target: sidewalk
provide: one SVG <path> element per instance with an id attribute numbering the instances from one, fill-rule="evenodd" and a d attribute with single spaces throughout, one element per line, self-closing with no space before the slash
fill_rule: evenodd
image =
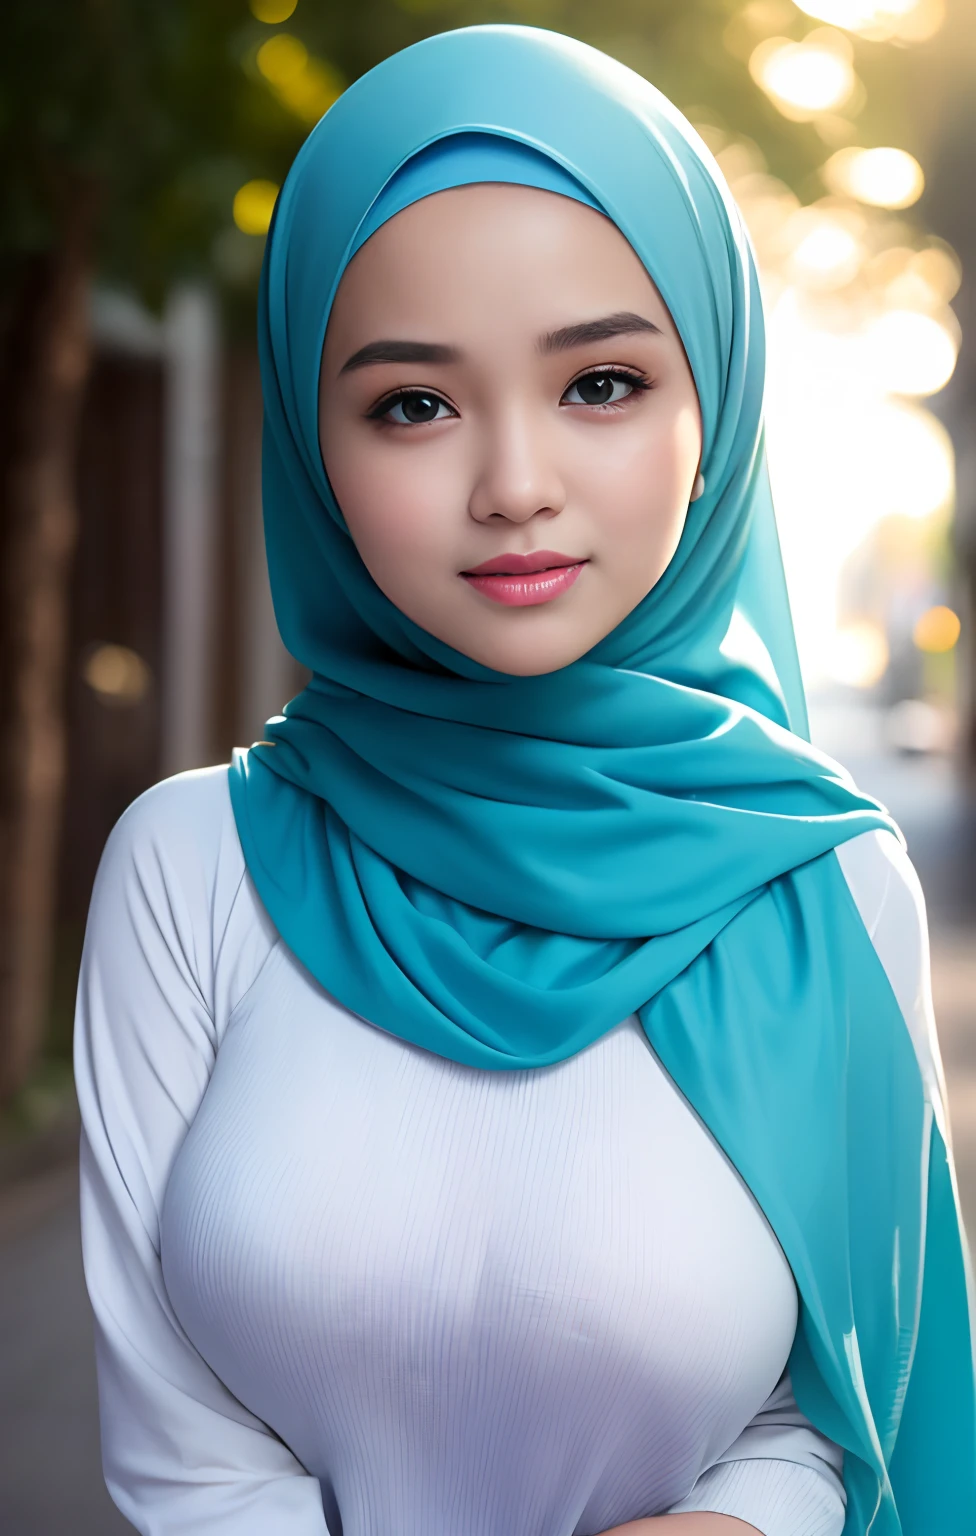
<path id="1" fill-rule="evenodd" d="M 77 1209 L 77 1166 L 73 1159 L 0 1190 L 0 1531 L 9 1536 L 132 1536 L 132 1529 L 111 1504 L 101 1476 L 91 1323 L 82 1274 Z"/>

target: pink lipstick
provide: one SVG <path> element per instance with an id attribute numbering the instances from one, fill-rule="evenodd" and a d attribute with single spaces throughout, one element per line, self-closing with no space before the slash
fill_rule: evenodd
<path id="1" fill-rule="evenodd" d="M 508 553 L 493 558 L 470 570 L 459 573 L 467 582 L 493 600 L 508 606 L 529 606 L 552 600 L 574 584 L 586 562 L 557 552 L 542 550 L 523 555 Z"/>

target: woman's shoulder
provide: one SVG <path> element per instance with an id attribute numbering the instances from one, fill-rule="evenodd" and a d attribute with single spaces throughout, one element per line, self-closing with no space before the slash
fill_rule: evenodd
<path id="1" fill-rule="evenodd" d="M 278 937 L 247 872 L 231 804 L 226 763 L 174 774 L 145 790 L 125 809 L 108 836 L 96 878 L 89 918 L 90 929 L 120 933 L 141 928 L 156 939 L 168 934 L 191 966 L 219 1029 L 252 980 Z"/>
<path id="2" fill-rule="evenodd" d="M 137 849 L 165 844 L 176 852 L 194 847 L 204 857 L 218 855 L 226 830 L 233 825 L 227 764 L 219 764 L 178 773 L 157 782 L 138 795 L 127 807 L 113 827 L 107 846 L 122 843 L 131 853 Z"/>
<path id="3" fill-rule="evenodd" d="M 887 830 L 868 831 L 837 847 L 836 854 L 853 897 L 906 1022 L 929 1095 L 938 1109 L 945 1101 L 945 1086 L 932 1002 L 930 949 L 925 900 L 919 877 L 903 844 Z"/>
<path id="4" fill-rule="evenodd" d="M 95 889 L 111 885 L 117 897 L 128 903 L 137 899 L 159 913 L 164 906 L 197 933 L 210 924 L 218 935 L 224 929 L 246 871 L 234 821 L 225 764 L 180 773 L 156 783 L 138 796 L 119 817 L 108 838 L 101 858 Z"/>

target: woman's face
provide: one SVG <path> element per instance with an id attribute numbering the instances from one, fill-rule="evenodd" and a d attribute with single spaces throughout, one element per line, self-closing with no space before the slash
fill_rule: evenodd
<path id="1" fill-rule="evenodd" d="M 669 312 L 637 256 L 610 220 L 571 198 L 522 186 L 480 184 L 443 191 L 408 207 L 382 226 L 356 254 L 342 277 L 327 329 L 320 386 L 320 442 L 328 477 L 357 549 L 376 584 L 403 613 L 435 637 L 490 668 L 513 675 L 544 674 L 567 665 L 589 651 L 635 608 L 662 576 L 677 547 L 698 472 L 702 443 L 700 411 L 692 374 Z"/>

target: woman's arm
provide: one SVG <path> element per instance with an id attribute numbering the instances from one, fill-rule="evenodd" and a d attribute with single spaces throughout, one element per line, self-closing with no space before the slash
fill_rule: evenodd
<path id="1" fill-rule="evenodd" d="M 236 875 L 228 849 L 212 848 L 217 824 L 207 784 L 167 780 L 131 806 L 109 838 L 94 886 L 81 969 L 76 1018 L 76 1074 L 83 1124 L 81 1176 L 85 1273 L 94 1312 L 104 1472 L 109 1491 L 125 1517 L 145 1536 L 328 1536 L 319 1485 L 275 1434 L 240 1403 L 209 1368 L 184 1331 L 170 1304 L 160 1262 L 160 1211 L 170 1169 L 209 1082 L 217 1047 L 214 982 Z M 240 980 L 261 960 L 256 938 L 250 954 L 234 955 Z"/>

